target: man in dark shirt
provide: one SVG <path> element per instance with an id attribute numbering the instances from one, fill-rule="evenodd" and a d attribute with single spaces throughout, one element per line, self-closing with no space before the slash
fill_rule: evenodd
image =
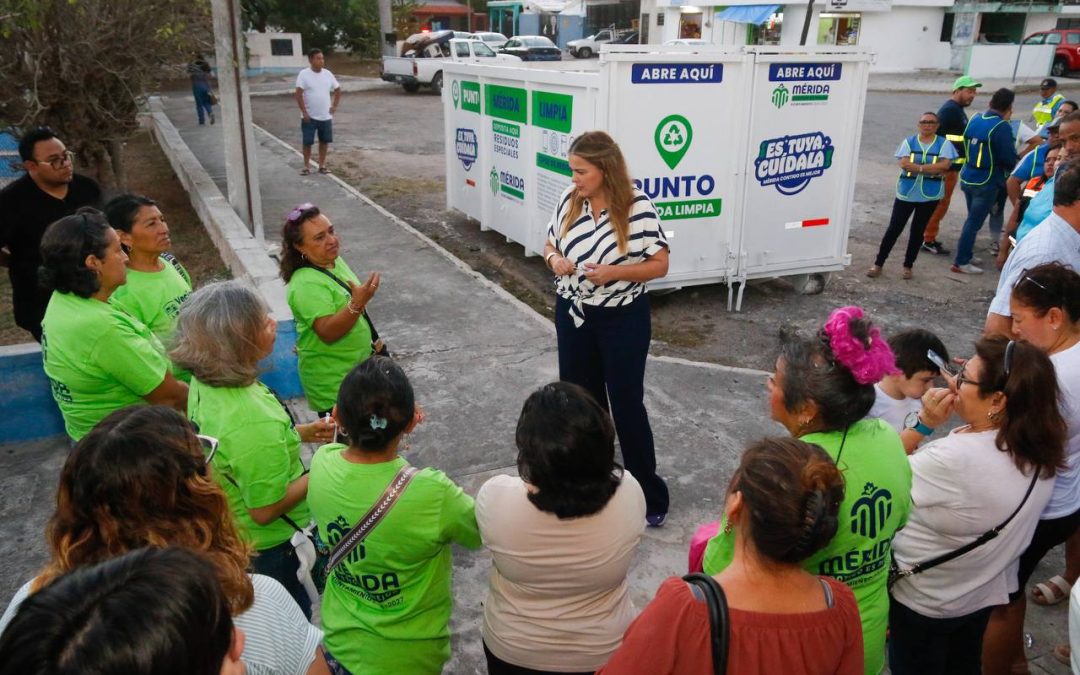
<path id="1" fill-rule="evenodd" d="M 954 82 L 952 96 L 940 108 L 938 112 L 939 125 L 938 134 L 945 136 L 947 140 L 952 141 L 958 157 L 944 176 L 945 191 L 943 196 L 927 224 L 924 236 L 923 250 L 940 255 L 947 255 L 951 252 L 944 248 L 937 238 L 941 222 L 949 208 L 954 190 L 958 181 L 959 173 L 964 161 L 964 146 L 963 135 L 968 122 L 968 117 L 964 109 L 970 106 L 974 100 L 981 83 L 968 76 L 961 76 Z"/>
<path id="2" fill-rule="evenodd" d="M 25 134 L 19 142 L 19 153 L 27 173 L 0 191 L 0 265 L 7 266 L 12 287 L 15 323 L 31 333 L 38 342 L 41 338 L 41 324 L 50 294 L 38 285 L 38 268 L 41 263 L 40 244 L 43 233 L 51 223 L 74 212 L 81 206 L 100 206 L 102 190 L 91 178 L 73 174 L 73 155 L 49 128 L 36 128 Z"/>

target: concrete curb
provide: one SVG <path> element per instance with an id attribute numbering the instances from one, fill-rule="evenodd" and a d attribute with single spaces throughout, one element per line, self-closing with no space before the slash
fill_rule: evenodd
<path id="1" fill-rule="evenodd" d="M 259 291 L 270 306 L 272 314 L 279 322 L 293 319 L 286 300 L 284 284 L 280 278 L 277 265 L 270 256 L 265 243 L 256 241 L 207 172 L 188 147 L 164 111 L 159 98 L 153 97 L 149 103 L 151 112 L 146 115 L 152 133 L 168 159 L 177 177 L 188 193 L 193 207 L 232 274 L 251 283 Z"/>

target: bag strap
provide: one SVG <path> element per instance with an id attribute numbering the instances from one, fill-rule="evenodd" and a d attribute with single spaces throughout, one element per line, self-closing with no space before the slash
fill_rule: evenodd
<path id="1" fill-rule="evenodd" d="M 325 571 L 329 573 L 341 563 L 356 546 L 360 544 L 381 521 L 392 508 L 402 493 L 419 470 L 409 464 L 400 469 L 380 497 L 364 515 L 359 519 L 354 527 L 331 550 Z"/>
<path id="2" fill-rule="evenodd" d="M 348 284 L 325 268 L 308 263 L 302 266 L 321 273 L 327 276 L 339 285 L 351 296 L 352 291 Z M 372 345 L 382 347 L 382 342 L 378 332 L 365 307 L 361 313 L 363 317 L 367 322 L 370 330 Z"/>
<path id="3" fill-rule="evenodd" d="M 712 652 L 713 671 L 714 675 L 725 675 L 727 666 L 730 636 L 730 622 L 726 597 L 723 590 L 713 577 L 703 573 L 693 573 L 682 577 L 685 582 L 701 590 L 704 595 L 709 614 Z"/>
<path id="4" fill-rule="evenodd" d="M 191 286 L 191 280 L 189 275 L 185 268 L 183 267 L 175 256 L 168 252 L 164 252 L 159 255 L 160 258 L 169 263 L 182 278 Z"/>
<path id="5" fill-rule="evenodd" d="M 1036 469 L 1024 497 L 1014 511 L 999 525 L 987 531 L 974 540 L 954 550 L 932 559 L 914 564 L 911 568 L 898 571 L 897 580 L 917 574 L 950 561 L 967 553 L 983 545 L 997 537 L 1004 528 L 1010 523 L 1023 507 L 1033 490 L 1039 478 L 1040 471 Z"/>

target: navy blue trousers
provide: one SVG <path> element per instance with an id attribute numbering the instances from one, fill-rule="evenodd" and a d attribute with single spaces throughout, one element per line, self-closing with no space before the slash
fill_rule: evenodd
<path id="1" fill-rule="evenodd" d="M 600 307 L 584 306 L 585 322 L 581 327 L 576 327 L 569 313 L 570 301 L 558 297 L 556 304 L 556 324 L 560 379 L 581 386 L 591 393 L 600 405 L 611 412 L 622 452 L 624 466 L 641 485 L 646 499 L 647 514 L 668 513 L 669 496 L 666 484 L 657 474 L 654 441 L 644 401 L 644 372 L 651 336 L 650 306 L 647 294 L 642 294 L 631 304 L 619 307 Z"/>

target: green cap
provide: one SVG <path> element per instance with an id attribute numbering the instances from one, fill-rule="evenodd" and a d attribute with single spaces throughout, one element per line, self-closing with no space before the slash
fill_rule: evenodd
<path id="1" fill-rule="evenodd" d="M 953 91 L 963 88 L 978 88 L 983 85 L 972 77 L 964 75 L 956 79 L 953 86 Z"/>

